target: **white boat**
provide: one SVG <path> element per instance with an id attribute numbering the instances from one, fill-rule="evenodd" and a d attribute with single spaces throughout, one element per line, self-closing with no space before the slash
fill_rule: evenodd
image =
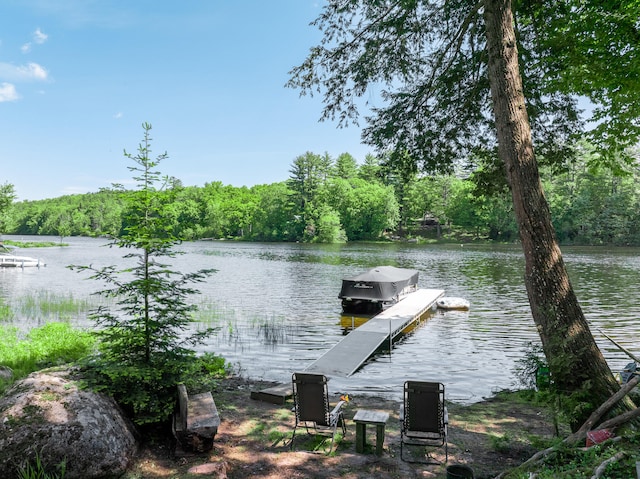
<path id="1" fill-rule="evenodd" d="M 22 268 L 27 267 L 35 267 L 46 266 L 43 262 L 36 258 L 26 256 L 22 256 L 13 254 L 13 249 L 10 248 L 4 245 L 0 245 L 0 267 L 12 267 L 16 268 L 18 267 Z"/>
<path id="2" fill-rule="evenodd" d="M 436 301 L 437 307 L 444 310 L 469 310 L 471 304 L 466 299 L 458 297 L 442 297 Z"/>

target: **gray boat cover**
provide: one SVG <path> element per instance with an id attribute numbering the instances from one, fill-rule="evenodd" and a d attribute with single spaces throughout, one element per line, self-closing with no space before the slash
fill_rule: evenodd
<path id="1" fill-rule="evenodd" d="M 419 273 L 417 270 L 406 269 L 389 266 L 379 266 L 368 271 L 349 278 L 343 279 L 340 293 L 338 297 L 341 299 L 347 298 L 355 300 L 359 299 L 366 300 L 388 301 L 392 300 L 406 287 L 412 285 L 417 285 Z"/>

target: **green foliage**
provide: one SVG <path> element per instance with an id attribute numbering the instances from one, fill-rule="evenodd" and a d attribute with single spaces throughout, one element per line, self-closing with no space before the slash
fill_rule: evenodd
<path id="1" fill-rule="evenodd" d="M 73 330 L 67 323 L 50 323 L 41 327 L 31 330 L 28 335 L 30 354 L 38 359 L 38 366 L 69 363 L 76 361 L 85 356 L 92 351 L 95 342 L 93 334 L 78 330 Z"/>
<path id="2" fill-rule="evenodd" d="M 512 242 L 518 239 L 518 233 L 509 191 L 484 184 L 498 173 L 490 171 L 485 163 L 468 178 L 447 174 L 425 176 L 405 175 L 371 154 L 353 172 L 354 160 L 349 154 L 342 154 L 334 161 L 327 157 L 308 153 L 298 158 L 294 169 L 301 175 L 283 182 L 239 188 L 214 182 L 201 187 L 183 187 L 176 179 L 167 184 L 164 226 L 173 236 L 186 240 L 205 238 L 230 238 L 259 241 L 290 241 L 337 242 L 348 241 L 379 238 L 381 233 L 391 232 L 400 235 L 429 235 L 431 231 L 421 226 L 422 218 L 435 219 L 434 234 L 439 239 L 455 235 L 472 239 Z M 591 145 L 581 142 L 574 146 L 576 162 L 542 167 L 541 172 L 558 240 L 564 244 L 613 245 L 640 245 L 640 171 L 633 168 L 618 168 L 615 173 L 596 164 L 597 153 Z M 59 221 L 76 211 L 69 235 L 81 234 L 117 236 L 127 221 L 126 192 L 119 188 L 93 194 L 66 196 L 57 199 L 15 203 L 8 214 L 15 228 L 11 233 L 59 235 Z M 313 180 L 307 181 L 302 166 L 312 160 L 322 165 L 312 169 Z M 7 244 L 32 247 L 45 245 L 6 241 Z"/>
<path id="3" fill-rule="evenodd" d="M 16 197 L 14 187 L 11 183 L 5 183 L 0 186 L 0 233 L 4 232 L 7 228 L 7 223 L 9 220 L 8 212 L 12 204 Z"/>
<path id="4" fill-rule="evenodd" d="M 137 190 L 122 191 L 125 212 L 122 233 L 111 244 L 127 251 L 122 257 L 134 264 L 120 271 L 114 266 L 100 268 L 73 265 L 72 269 L 91 272 L 91 277 L 108 287 L 97 293 L 115 301 L 114 308 L 101 306 L 91 313 L 91 317 L 98 327 L 99 347 L 100 353 L 86 363 L 90 385 L 113 396 L 131 415 L 137 424 L 158 423 L 168 418 L 173 407 L 176 383 L 186 382 L 194 375 L 209 375 L 209 371 L 199 372 L 202 365 L 193 348 L 202 343 L 214 330 L 209 328 L 191 333 L 189 327 L 197 306 L 188 302 L 188 297 L 199 292 L 191 285 L 205 280 L 215 270 L 204 270 L 182 274 L 172 270 L 164 261 L 178 255 L 174 248 L 181 240 L 176 234 L 173 225 L 175 198 L 182 188 L 177 181 L 161 176 L 156 169 L 159 163 L 167 157 L 166 152 L 151 160 L 150 134 L 151 125 L 143 123 L 144 137 L 135 156 L 125 152 L 125 156 L 135 164 L 129 168 L 137 184 Z"/>
<path id="5" fill-rule="evenodd" d="M 22 241 L 4 240 L 2 244 L 8 245 L 25 248 L 41 248 L 50 247 L 57 246 L 55 247 L 63 246 L 67 246 L 69 245 L 56 242 L 46 241 Z"/>
<path id="6" fill-rule="evenodd" d="M 547 368 L 548 366 L 542 347 L 539 343 L 535 343 L 529 342 L 526 348 L 524 357 L 516 361 L 516 365 L 514 369 L 515 374 L 521 386 L 527 389 L 533 390 L 537 388 L 539 377 L 539 372 L 541 368 Z"/>
<path id="7" fill-rule="evenodd" d="M 18 202 L 13 205 L 10 212 L 12 228 L 6 232 L 17 234 L 47 235 L 60 236 L 83 235 L 89 236 L 106 235 L 113 236 L 119 234 L 121 227 L 123 206 L 119 191 L 113 190 L 103 190 L 99 192 L 79 195 L 68 195 L 53 199 Z"/>
<path id="8" fill-rule="evenodd" d="M 41 327 L 32 329 L 27 335 L 22 336 L 17 328 L 11 327 L 0 327 L 0 364 L 9 367 L 13 370 L 15 380 L 25 377 L 32 372 L 50 366 L 76 362 L 85 357 L 92 352 L 95 344 L 94 336 L 90 333 L 72 328 L 68 323 L 49 323 Z M 0 389 L 4 389 L 9 384 L 4 384 Z"/>
<path id="9" fill-rule="evenodd" d="M 638 186 L 640 178 L 637 168 L 623 168 L 617 175 L 605 168 L 587 166 L 594 162 L 593 157 L 598 156 L 591 145 L 582 142 L 576 147 L 579 151 L 578 162 L 557 173 L 545 183 L 554 220 L 554 226 L 560 240 L 566 243 L 601 245 L 605 244 L 620 245 L 639 244 L 640 236 L 639 222 L 640 192 Z"/>
<path id="10" fill-rule="evenodd" d="M 502 435 L 490 434 L 488 436 L 490 445 L 495 451 L 500 452 L 504 452 L 509 450 L 512 442 L 515 439 L 508 433 Z"/>
<path id="11" fill-rule="evenodd" d="M 199 356 L 191 355 L 165 354 L 154 354 L 149 361 L 132 361 L 122 364 L 97 357 L 86 363 L 86 380 L 93 389 L 113 396 L 138 425 L 162 422 L 169 418 L 175 407 L 176 387 L 177 383 L 184 383 L 189 391 L 195 393 L 210 390 L 215 387 L 219 379 L 228 374 L 228 365 L 223 359 L 212 355 Z"/>
<path id="12" fill-rule="evenodd" d="M 293 191 L 292 200 L 299 211 L 304 211 L 307 203 L 313 202 L 317 191 L 329 175 L 332 166 L 332 162 L 328 155 L 323 156 L 315 154 L 311 152 L 306 152 L 305 154 L 297 157 L 293 162 L 290 172 L 290 176 L 288 180 L 288 186 Z"/>
<path id="13" fill-rule="evenodd" d="M 10 306 L 6 303 L 4 299 L 0 297 L 0 322 L 9 320 L 13 317 L 13 313 Z"/>
<path id="14" fill-rule="evenodd" d="M 630 155 L 618 156 L 626 148 L 637 144 L 640 133 L 640 87 L 636 79 L 640 71 L 640 56 L 638 26 L 637 20 L 640 16 L 640 4 L 636 1 L 619 1 L 587 2 L 576 0 L 564 0 L 560 2 L 521 2 L 522 16 L 521 29 L 534 34 L 541 50 L 539 67 L 542 71 L 549 89 L 585 97 L 592 103 L 592 129 L 589 133 L 590 141 L 595 144 L 601 154 L 593 158 L 593 163 L 615 168 L 619 165 L 634 163 Z"/>
<path id="15" fill-rule="evenodd" d="M 532 474 L 541 479 L 568 479 L 596 477 L 593 472 L 606 461 L 610 461 L 600 477 L 612 479 L 627 479 L 636 477 L 636 461 L 640 460 L 638 452 L 638 434 L 620 436 L 617 442 L 609 441 L 587 448 L 561 444 L 557 444 L 555 450 L 542 460 L 526 466 L 521 466 L 504 474 L 505 479 L 527 479 Z M 609 460 L 616 456 L 616 460 Z"/>
<path id="16" fill-rule="evenodd" d="M 357 178 L 352 180 L 334 179 L 325 183 L 318 192 L 316 200 L 318 204 L 326 204 L 339 215 L 341 225 L 349 241 L 360 240 L 378 239 L 385 231 L 393 229 L 397 225 L 399 218 L 399 209 L 393 188 L 379 183 L 370 183 Z"/>
<path id="17" fill-rule="evenodd" d="M 14 308 L 17 314 L 26 318 L 39 318 L 41 319 L 52 318 L 56 321 L 68 319 L 78 316 L 90 310 L 90 302 L 86 300 L 78 300 L 73 297 L 72 292 L 65 295 L 58 294 L 54 294 L 49 291 L 41 290 L 19 298 L 15 301 Z"/>
<path id="18" fill-rule="evenodd" d="M 285 182 L 281 182 L 270 185 L 259 185 L 252 188 L 252 190 L 259 199 L 255 213 L 252 221 L 252 239 L 260 241 L 289 241 L 297 239 L 297 230 L 293 203 L 289 200 L 293 192 L 288 187 Z"/>
<path id="19" fill-rule="evenodd" d="M 29 462 L 18 472 L 18 479 L 64 479 L 66 471 L 66 464 L 64 461 L 56 466 L 55 468 L 49 468 L 44 465 L 39 455 L 37 453 L 36 455 L 34 463 Z M 56 472 L 52 472 L 52 469 L 56 469 Z"/>
<path id="20" fill-rule="evenodd" d="M 328 243 L 344 243 L 348 240 L 345 232 L 341 226 L 339 214 L 330 207 L 324 204 L 316 213 L 315 226 L 313 228 L 313 232 L 310 231 L 313 224 L 313 222 L 307 225 L 307 231 L 309 234 L 311 242 Z"/>
<path id="21" fill-rule="evenodd" d="M 521 385 L 531 391 L 536 391 L 534 398 L 536 402 L 547 405 L 554 415 L 553 421 L 557 432 L 559 422 L 562 421 L 579 427 L 598 404 L 593 404 L 592 382 L 586 379 L 581 386 L 570 393 L 558 391 L 552 377 L 549 373 L 549 364 L 544 355 L 541 345 L 529 343 L 525 351 L 525 356 L 516 362 L 515 373 Z M 554 358 L 554 362 L 558 362 L 558 358 Z M 560 370 L 568 369 L 565 367 Z"/>
<path id="22" fill-rule="evenodd" d="M 351 179 L 356 177 L 359 170 L 356 159 L 348 153 L 341 153 L 337 158 L 333 167 L 332 176 L 344 179 Z"/>

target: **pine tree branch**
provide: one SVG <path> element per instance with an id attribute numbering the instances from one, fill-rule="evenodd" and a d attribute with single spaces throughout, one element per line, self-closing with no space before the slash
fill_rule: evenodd
<path id="1" fill-rule="evenodd" d="M 484 7 L 484 0 L 479 0 L 472 8 L 459 27 L 456 33 L 451 38 L 445 47 L 441 49 L 434 66 L 431 71 L 431 75 L 425 86 L 420 88 L 421 91 L 417 98 L 423 98 L 416 107 L 417 109 L 422 108 L 431 96 L 433 86 L 436 81 L 437 77 L 448 71 L 454 60 L 461 49 L 462 43 L 464 39 L 464 35 L 468 30 L 475 15 L 480 9 Z M 453 53 L 449 55 L 449 60 L 445 62 L 447 55 L 453 49 Z"/>

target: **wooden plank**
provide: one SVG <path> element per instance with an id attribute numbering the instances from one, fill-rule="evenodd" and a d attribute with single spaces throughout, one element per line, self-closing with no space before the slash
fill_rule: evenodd
<path id="1" fill-rule="evenodd" d="M 250 397 L 253 399 L 280 405 L 286 404 L 284 403 L 293 396 L 293 392 L 291 384 L 283 384 L 257 391 L 252 391 Z"/>
<path id="2" fill-rule="evenodd" d="M 177 417 L 175 423 L 175 429 L 179 431 L 185 431 L 187 428 L 187 416 L 188 400 L 188 396 L 186 388 L 184 384 L 177 384 L 178 396 L 178 406 Z"/>
<path id="3" fill-rule="evenodd" d="M 388 412 L 380 411 L 359 409 L 354 416 L 353 419 L 354 422 L 361 422 L 369 424 L 385 424 L 388 420 L 389 416 Z"/>
<path id="4" fill-rule="evenodd" d="M 187 424 L 187 431 L 205 431 L 206 433 L 215 435 L 220 424 L 220 419 L 218 411 L 210 391 L 204 393 L 196 394 L 189 397 L 188 401 Z"/>
<path id="5" fill-rule="evenodd" d="M 426 312 L 431 309 L 439 297 L 445 294 L 443 290 L 427 289 L 420 289 L 410 294 L 401 301 L 374 317 L 367 322 L 350 333 L 332 348 L 308 367 L 305 371 L 320 373 L 329 376 L 348 376 L 353 374 L 384 342 L 394 338 L 408 326 L 417 320 Z"/>

